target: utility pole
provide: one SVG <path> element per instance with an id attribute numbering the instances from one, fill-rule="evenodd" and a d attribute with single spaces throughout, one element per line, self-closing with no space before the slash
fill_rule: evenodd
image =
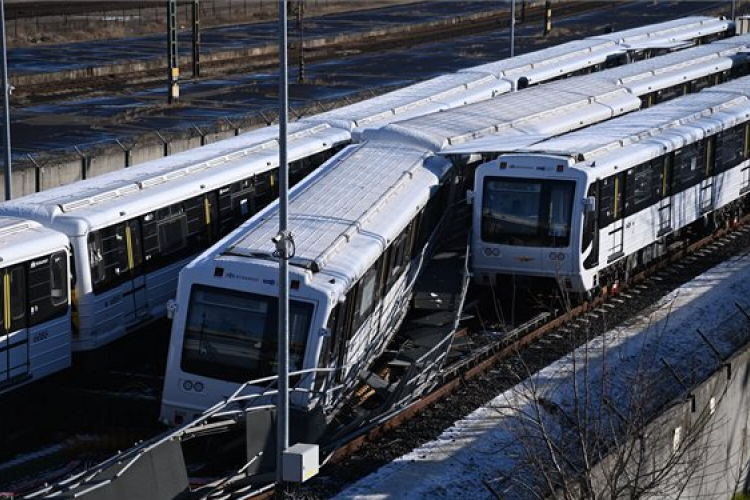
<path id="1" fill-rule="evenodd" d="M 296 14 L 296 21 L 298 33 L 298 83 L 304 83 L 305 77 L 304 43 L 303 23 L 304 9 L 304 0 L 295 0 Z"/>
<path id="2" fill-rule="evenodd" d="M 514 57 L 515 27 L 515 0 L 511 0 L 510 23 L 510 57 Z"/>
<path id="3" fill-rule="evenodd" d="M 179 98 L 179 74 L 178 51 L 177 12 L 177 0 L 168 0 L 167 8 L 168 22 L 168 78 L 168 103 L 173 105 Z"/>
<path id="4" fill-rule="evenodd" d="M 192 36 L 192 71 L 193 77 L 200 77 L 200 47 L 201 43 L 200 34 L 200 0 L 194 0 L 192 7 Z"/>
<path id="5" fill-rule="evenodd" d="M 7 57 L 5 21 L 4 0 L 0 0 L 0 41 L 2 52 L 2 62 L 1 67 L 2 75 L 3 97 L 4 133 L 5 166 L 4 171 L 5 200 L 12 200 L 12 194 L 11 150 L 10 122 L 10 98 L 11 88 L 8 82 Z"/>
<path id="6" fill-rule="evenodd" d="M 283 487 L 283 455 L 289 446 L 289 286 L 289 272 L 288 263 L 291 235 L 288 230 L 288 174 L 287 141 L 288 105 L 287 30 L 287 0 L 279 0 L 278 8 L 279 24 L 279 170 L 279 232 L 274 239 L 279 257 L 279 307 L 278 330 L 278 371 L 277 422 L 276 470 L 277 490 L 281 492 Z"/>

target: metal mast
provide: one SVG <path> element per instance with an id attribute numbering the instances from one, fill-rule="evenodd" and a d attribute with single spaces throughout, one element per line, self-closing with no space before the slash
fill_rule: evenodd
<path id="1" fill-rule="evenodd" d="M 287 54 L 287 0 L 279 0 L 278 8 L 279 24 L 279 168 L 280 175 L 279 184 L 280 197 L 279 206 L 279 232 L 275 240 L 277 252 L 279 256 L 279 304 L 278 361 L 278 387 L 279 391 L 277 399 L 277 451 L 276 470 L 277 486 L 283 484 L 283 454 L 289 445 L 288 429 L 289 425 L 289 320 L 289 273 L 288 264 L 290 240 L 290 234 L 288 230 L 288 174 L 287 141 L 288 104 L 287 87 L 288 83 Z"/>
<path id="2" fill-rule="evenodd" d="M 177 0 L 168 0 L 167 6 L 168 24 L 168 80 L 168 103 L 171 104 L 175 102 L 179 99 L 179 74 L 178 51 L 177 11 Z"/>
<path id="3" fill-rule="evenodd" d="M 12 183 L 11 160 L 10 112 L 10 99 L 11 88 L 8 82 L 7 59 L 5 23 L 4 0 L 0 0 L 0 43 L 2 46 L 2 62 L 1 67 L 2 75 L 3 97 L 4 133 L 4 146 L 5 158 L 4 177 L 5 197 L 6 201 L 12 199 Z"/>

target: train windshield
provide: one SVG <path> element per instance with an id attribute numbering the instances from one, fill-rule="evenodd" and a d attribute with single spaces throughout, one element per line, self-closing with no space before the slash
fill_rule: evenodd
<path id="1" fill-rule="evenodd" d="M 489 177 L 485 179 L 482 203 L 482 219 L 481 226 L 482 240 L 489 243 L 535 247 L 567 247 L 570 241 L 571 217 L 575 187 L 575 181 Z"/>
<path id="2" fill-rule="evenodd" d="M 186 372 L 229 381 L 242 382 L 278 374 L 277 351 L 278 299 L 274 297 L 201 285 L 195 285 L 192 290 L 186 323 L 181 367 Z M 304 353 L 314 310 L 313 304 L 290 300 L 289 316 L 290 320 L 290 371 L 302 369 Z"/>

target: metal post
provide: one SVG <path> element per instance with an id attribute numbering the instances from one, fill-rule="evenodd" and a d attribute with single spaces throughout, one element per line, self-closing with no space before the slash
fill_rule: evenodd
<path id="1" fill-rule="evenodd" d="M 731 21 L 735 21 L 736 19 L 736 0 L 731 0 L 731 10 L 730 19 Z"/>
<path id="2" fill-rule="evenodd" d="M 1 69 L 2 73 L 3 97 L 4 133 L 5 166 L 4 171 L 5 200 L 12 200 L 12 183 L 11 160 L 10 112 L 10 99 L 11 88 L 8 82 L 7 59 L 5 21 L 4 4 L 4 0 L 0 0 L 0 41 L 2 52 L 2 60 Z"/>
<path id="3" fill-rule="evenodd" d="M 279 253 L 279 296 L 278 369 L 279 373 L 277 405 L 277 449 L 276 472 L 277 486 L 281 486 L 283 482 L 283 454 L 289 445 L 288 435 L 289 417 L 288 405 L 289 365 L 288 361 L 289 351 L 289 319 L 288 315 L 289 289 L 288 283 L 289 277 L 288 261 L 289 239 L 287 210 L 288 204 L 288 174 L 287 141 L 288 103 L 287 87 L 288 83 L 287 52 L 287 0 L 279 0 L 278 8 L 279 24 L 279 170 L 279 190 L 280 194 L 279 209 L 279 233 L 276 240 Z"/>
<path id="4" fill-rule="evenodd" d="M 177 0 L 168 0 L 168 27 L 168 92 L 168 103 L 171 104 L 177 101 L 179 97 L 179 76 L 177 23 Z"/>
<path id="5" fill-rule="evenodd" d="M 200 47 L 201 43 L 200 36 L 200 0 L 194 0 L 192 11 L 193 30 L 192 45 L 192 67 L 193 77 L 200 77 Z"/>
<path id="6" fill-rule="evenodd" d="M 305 77 L 304 45 L 303 21 L 304 11 L 304 0 L 297 0 L 296 9 L 296 17 L 299 40 L 298 50 L 299 54 L 298 65 L 298 83 L 304 83 Z"/>
<path id="7" fill-rule="evenodd" d="M 514 48 L 515 26 L 515 0 L 511 0 L 510 26 L 510 57 L 514 57 Z"/>
<path id="8" fill-rule="evenodd" d="M 552 18 L 552 11 L 551 0 L 546 0 L 544 9 L 544 25 L 543 34 L 547 35 L 551 32 Z"/>

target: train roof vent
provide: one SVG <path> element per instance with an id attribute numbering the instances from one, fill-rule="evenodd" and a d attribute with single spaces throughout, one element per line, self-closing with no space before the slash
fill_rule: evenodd
<path id="1" fill-rule="evenodd" d="M 88 197 L 84 199 L 78 200 L 69 203 L 59 204 L 60 209 L 64 212 L 69 212 L 86 206 L 91 205 L 91 201 Z"/>
<path id="2" fill-rule="evenodd" d="M 288 140 L 296 140 L 300 138 L 304 138 L 313 135 L 331 127 L 327 124 L 319 124 L 315 126 L 310 128 L 306 128 L 287 135 Z M 273 140 L 263 144 L 264 148 L 268 147 L 268 145 L 273 145 L 277 144 L 277 140 Z"/>
<path id="3" fill-rule="evenodd" d="M 208 169 L 210 167 L 209 166 L 208 162 L 202 162 L 202 163 L 188 167 L 187 170 L 188 173 L 191 174 L 204 170 Z"/>
<path id="4" fill-rule="evenodd" d="M 91 197 L 92 204 L 96 203 L 100 203 L 106 201 L 116 198 L 120 196 L 119 190 L 113 190 L 111 191 L 104 192 Z"/>
<path id="5" fill-rule="evenodd" d="M 158 176 L 143 180 L 138 182 L 141 189 L 145 189 L 164 183 L 168 179 L 163 175 Z"/>
<path id="6" fill-rule="evenodd" d="M 25 231 L 33 228 L 34 227 L 30 221 L 13 221 L 4 226 L 0 226 L 0 236 L 5 236 Z"/>

